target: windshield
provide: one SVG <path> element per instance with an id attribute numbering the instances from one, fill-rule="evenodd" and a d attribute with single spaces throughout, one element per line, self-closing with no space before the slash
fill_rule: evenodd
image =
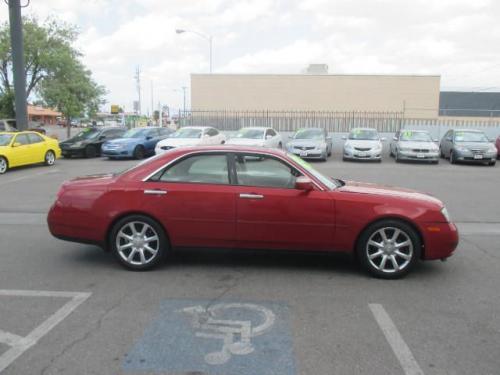
<path id="1" fill-rule="evenodd" d="M 489 142 L 488 138 L 486 137 L 484 133 L 480 132 L 470 132 L 460 131 L 455 133 L 455 142 Z"/>
<path id="2" fill-rule="evenodd" d="M 9 134 L 0 134 L 0 146 L 7 146 L 11 142 L 13 135 Z"/>
<path id="3" fill-rule="evenodd" d="M 353 129 L 350 133 L 348 139 L 353 140 L 379 140 L 378 132 L 374 129 Z"/>
<path id="4" fill-rule="evenodd" d="M 338 185 L 331 179 L 325 176 L 321 173 L 315 169 L 308 163 L 299 157 L 293 154 L 289 153 L 287 153 L 287 155 L 308 172 L 320 181 L 325 185 L 331 190 L 332 190 L 338 187 Z"/>
<path id="5" fill-rule="evenodd" d="M 324 138 L 324 132 L 320 129 L 302 129 L 297 131 L 293 137 L 295 139 L 313 139 L 320 140 Z"/>
<path id="6" fill-rule="evenodd" d="M 89 139 L 96 138 L 100 132 L 99 130 L 95 129 L 88 128 L 83 130 L 75 136 L 71 140 L 78 141 Z"/>
<path id="7" fill-rule="evenodd" d="M 422 131 L 402 131 L 400 137 L 399 141 L 405 141 L 426 142 L 431 142 L 432 140 L 428 132 Z"/>
<path id="8" fill-rule="evenodd" d="M 135 129 L 131 129 L 126 132 L 123 136 L 123 138 L 141 138 L 145 137 L 150 129 L 142 128 L 137 128 Z"/>
<path id="9" fill-rule="evenodd" d="M 264 130 L 262 129 L 240 129 L 235 136 L 235 138 L 258 139 L 262 139 L 264 136 Z"/>
<path id="10" fill-rule="evenodd" d="M 182 128 L 173 133 L 170 138 L 201 138 L 202 131 L 201 129 L 187 128 Z"/>

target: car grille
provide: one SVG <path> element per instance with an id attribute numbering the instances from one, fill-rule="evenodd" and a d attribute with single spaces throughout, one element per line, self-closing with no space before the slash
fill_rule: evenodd
<path id="1" fill-rule="evenodd" d="M 412 149 L 413 152 L 420 153 L 426 153 L 431 152 L 427 149 Z"/>
<path id="2" fill-rule="evenodd" d="M 313 146 L 296 146 L 293 148 L 300 150 L 312 150 L 316 148 Z"/>
<path id="3" fill-rule="evenodd" d="M 368 151 L 372 149 L 370 148 L 363 148 L 355 147 L 354 149 L 357 151 Z"/>

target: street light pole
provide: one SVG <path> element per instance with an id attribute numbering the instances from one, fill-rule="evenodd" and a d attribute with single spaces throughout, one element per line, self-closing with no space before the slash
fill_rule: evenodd
<path id="1" fill-rule="evenodd" d="M 26 130 L 28 127 L 28 121 L 26 97 L 26 83 L 24 59 L 23 34 L 22 26 L 21 9 L 20 0 L 9 0 L 9 14 L 10 32 L 12 52 L 14 87 L 15 101 L 16 123 L 18 130 Z"/>
<path id="2" fill-rule="evenodd" d="M 180 29 L 176 29 L 176 33 L 179 34 L 186 33 L 192 33 L 197 35 L 201 37 L 209 42 L 209 71 L 212 75 L 213 67 L 212 53 L 213 47 L 213 36 L 199 32 L 191 30 Z"/>

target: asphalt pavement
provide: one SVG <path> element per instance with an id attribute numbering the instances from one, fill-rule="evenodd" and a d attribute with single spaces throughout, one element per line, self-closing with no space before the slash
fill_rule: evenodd
<path id="1" fill-rule="evenodd" d="M 500 198 L 500 167 L 453 165 L 444 160 L 438 165 L 407 163 L 397 164 L 386 155 L 382 163 L 342 162 L 338 147 L 327 163 L 315 162 L 314 166 L 325 173 L 339 178 L 402 186 L 427 192 L 444 200 L 461 233 L 461 242 L 455 254 L 446 262 L 423 262 L 403 280 L 387 281 L 370 278 L 347 256 L 221 251 L 190 251 L 179 253 L 167 264 L 151 272 L 132 272 L 122 269 L 110 255 L 93 246 L 64 242 L 51 237 L 45 223 L 45 216 L 62 182 L 75 176 L 120 170 L 133 165 L 136 161 L 109 161 L 103 158 L 60 160 L 52 167 L 39 166 L 15 169 L 0 177 L 0 371 L 1 375 L 36 374 L 217 374 L 236 375 L 361 374 L 500 375 Z"/>

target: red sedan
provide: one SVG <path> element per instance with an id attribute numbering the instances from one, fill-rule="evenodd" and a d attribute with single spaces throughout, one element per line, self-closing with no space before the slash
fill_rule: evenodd
<path id="1" fill-rule="evenodd" d="M 498 136 L 496 140 L 495 147 L 496 145 L 497 151 L 497 158 L 500 159 L 500 136 Z"/>
<path id="2" fill-rule="evenodd" d="M 405 189 L 332 179 L 321 174 L 300 158 L 278 150 L 232 146 L 215 147 L 178 148 L 144 162 L 120 174 L 81 177 L 63 184 L 48 215 L 49 228 L 52 234 L 61 239 L 98 245 L 114 253 L 121 264 L 130 269 L 145 270 L 157 265 L 170 251 L 184 247 L 267 249 L 280 249 L 354 253 L 363 266 L 374 275 L 383 278 L 403 277 L 419 260 L 443 259 L 450 256 L 458 244 L 458 233 L 441 201 L 428 195 Z"/>

